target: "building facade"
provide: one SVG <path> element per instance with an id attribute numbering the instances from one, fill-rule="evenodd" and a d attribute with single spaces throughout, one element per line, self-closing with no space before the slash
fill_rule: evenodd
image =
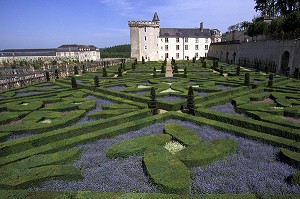
<path id="1" fill-rule="evenodd" d="M 198 58 L 202 57 L 206 57 L 211 43 L 217 42 L 221 42 L 221 33 L 219 30 L 215 29 L 210 30 L 203 27 L 203 23 L 200 23 L 200 28 L 160 28 L 160 21 L 158 16 L 156 12 L 155 13 L 152 21 L 129 21 L 128 24 L 130 28 L 131 54 L 131 58 L 137 58 L 138 61 L 141 61 L 143 56 L 146 61 L 155 61 L 174 58 L 176 60 L 184 60 L 191 59 L 194 57 Z"/>
<path id="2" fill-rule="evenodd" d="M 0 51 L 0 62 L 23 61 L 33 61 L 37 60 L 50 61 L 56 60 L 79 61 L 85 61 L 89 60 L 98 61 L 100 60 L 100 49 L 92 45 L 82 45 L 72 44 L 70 45 L 63 45 L 57 48 L 45 49 L 7 49 Z"/>

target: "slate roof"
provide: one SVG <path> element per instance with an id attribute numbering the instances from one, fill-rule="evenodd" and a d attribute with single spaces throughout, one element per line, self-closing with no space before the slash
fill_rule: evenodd
<path id="1" fill-rule="evenodd" d="M 68 44 L 66 45 L 62 45 L 57 48 L 57 52 L 67 52 L 71 51 L 72 52 L 76 52 L 80 50 L 78 49 L 91 49 L 89 50 L 94 51 L 98 48 L 93 45 L 82 45 L 72 44 Z"/>
<path id="2" fill-rule="evenodd" d="M 210 38 L 211 36 L 211 34 L 210 29 L 203 29 L 203 32 L 200 31 L 200 28 L 160 28 L 160 37 L 183 37 L 206 38 Z"/>
<path id="3" fill-rule="evenodd" d="M 56 56 L 56 49 L 50 48 L 52 49 L 7 49 L 0 51 L 0 57 L 6 57 L 23 56 Z"/>
<path id="4" fill-rule="evenodd" d="M 154 15 L 153 20 L 151 21 L 156 22 L 160 21 L 160 20 L 157 13 L 158 12 L 155 12 Z"/>

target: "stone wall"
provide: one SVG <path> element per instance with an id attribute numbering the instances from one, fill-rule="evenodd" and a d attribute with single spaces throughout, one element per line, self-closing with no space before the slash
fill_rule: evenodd
<path id="1" fill-rule="evenodd" d="M 256 68 L 263 70 L 267 67 L 269 71 L 275 72 L 278 74 L 293 74 L 296 68 L 300 68 L 300 40 L 290 40 L 278 41 L 275 40 L 271 41 L 260 41 L 243 43 L 237 42 L 224 42 L 212 44 L 209 51 L 208 56 L 216 58 L 223 62 L 238 64 L 249 67 Z"/>

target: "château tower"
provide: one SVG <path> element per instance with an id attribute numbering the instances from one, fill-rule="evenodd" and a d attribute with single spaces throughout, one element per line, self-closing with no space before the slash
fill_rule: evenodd
<path id="1" fill-rule="evenodd" d="M 159 58 L 159 49 L 158 45 L 160 29 L 160 21 L 157 13 L 155 11 L 154 16 L 152 21 L 128 21 L 128 25 L 130 28 L 130 33 L 131 53 L 131 57 L 133 58 L 137 58 L 138 61 L 141 61 L 143 56 L 144 57 L 146 61 L 154 60 L 158 60 Z"/>

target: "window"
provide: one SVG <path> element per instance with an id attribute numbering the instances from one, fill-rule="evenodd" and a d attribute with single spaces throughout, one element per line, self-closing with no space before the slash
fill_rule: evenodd
<path id="1" fill-rule="evenodd" d="M 188 42 L 188 38 L 185 38 L 185 42 Z"/>
<path id="2" fill-rule="evenodd" d="M 176 45 L 176 50 L 180 50 L 180 46 L 178 45 Z"/>
<path id="3" fill-rule="evenodd" d="M 199 45 L 195 45 L 195 50 L 199 50 Z"/>
<path id="4" fill-rule="evenodd" d="M 195 53 L 195 57 L 198 58 L 199 54 L 197 53 Z"/>
<path id="5" fill-rule="evenodd" d="M 188 50 L 188 45 L 185 45 L 185 50 Z"/>
<path id="6" fill-rule="evenodd" d="M 165 43 L 168 43 L 169 42 L 168 38 L 165 38 Z"/>
<path id="7" fill-rule="evenodd" d="M 165 53 L 165 58 L 168 59 L 169 58 L 169 54 L 167 53 Z"/>
<path id="8" fill-rule="evenodd" d="M 144 31 L 147 32 L 147 28 L 145 26 Z"/>
<path id="9" fill-rule="evenodd" d="M 168 49 L 168 45 L 165 45 L 165 51 L 166 51 L 170 50 Z"/>
<path id="10" fill-rule="evenodd" d="M 208 45 L 205 45 L 205 50 L 208 50 Z"/>
<path id="11" fill-rule="evenodd" d="M 180 42 L 179 38 L 176 38 L 176 42 L 179 43 Z"/>
<path id="12" fill-rule="evenodd" d="M 145 46 L 145 50 L 147 50 L 147 46 Z"/>
<path id="13" fill-rule="evenodd" d="M 207 53 L 205 53 L 205 57 L 207 57 Z"/>
<path id="14" fill-rule="evenodd" d="M 180 55 L 179 53 L 176 53 L 176 58 L 179 59 Z"/>
<path id="15" fill-rule="evenodd" d="M 208 38 L 205 38 L 205 43 L 208 43 Z"/>
<path id="16" fill-rule="evenodd" d="M 196 38 L 195 41 L 195 43 L 199 43 L 199 38 Z"/>
<path id="17" fill-rule="evenodd" d="M 145 42 L 147 39 L 146 35 L 144 38 Z"/>

